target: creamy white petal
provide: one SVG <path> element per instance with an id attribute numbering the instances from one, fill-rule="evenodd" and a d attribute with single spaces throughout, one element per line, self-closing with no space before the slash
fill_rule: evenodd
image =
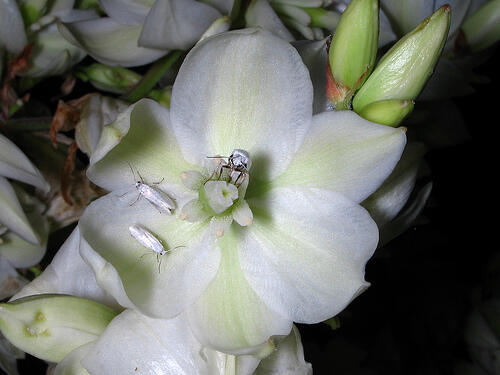
<path id="1" fill-rule="evenodd" d="M 154 4 L 155 0 L 100 0 L 99 3 L 106 13 L 106 14 L 117 22 L 124 25 L 142 25 L 146 16 Z"/>
<path id="2" fill-rule="evenodd" d="M 52 1 L 50 6 L 50 10 L 48 14 L 53 15 L 60 15 L 61 13 L 65 13 L 71 11 L 74 6 L 75 0 L 56 0 Z"/>
<path id="3" fill-rule="evenodd" d="M 79 248 L 80 236 L 79 229 L 77 226 L 61 247 L 51 262 L 40 276 L 36 278 L 12 298 L 17 299 L 31 295 L 44 294 L 67 294 L 79 297 L 91 299 L 112 307 L 119 307 L 118 303 L 106 292 L 98 286 L 92 270 L 79 255 Z"/>
<path id="4" fill-rule="evenodd" d="M 376 248 L 378 240 L 378 228 L 366 210 L 357 204 L 336 193 L 318 189 L 296 188 L 278 188 L 271 190 L 264 198 L 247 200 L 254 213 L 254 223 L 244 231 L 244 237 L 238 245 L 242 269 L 248 282 L 259 296 L 268 306 L 284 316 L 296 322 L 315 323 L 328 319 L 341 311 L 368 285 L 364 280 L 364 267 Z"/>
<path id="5" fill-rule="evenodd" d="M 203 348 L 190 331 L 186 320 L 183 315 L 167 320 L 150 318 L 132 310 L 126 310 L 112 321 L 105 331 L 91 348 L 81 363 L 91 375 L 106 374 L 119 374 L 126 375 L 130 374 L 155 375 L 218 375 L 226 373 L 213 362 L 217 356 L 224 357 L 229 356 Z M 237 372 L 238 375 L 250 375 L 250 372 Z"/>
<path id="6" fill-rule="evenodd" d="M 397 37 L 393 30 L 389 19 L 385 13 L 381 10 L 379 14 L 379 22 L 380 26 L 379 33 L 378 48 L 382 48 L 391 42 L 396 40 Z"/>
<path id="7" fill-rule="evenodd" d="M 16 1 L 14 0 L 2 0 L 0 3 L 0 47 L 5 47 L 6 50 L 13 53 L 19 53 L 27 44 L 27 39 L 24 27 L 24 23 Z"/>
<path id="8" fill-rule="evenodd" d="M 57 364 L 56 369 L 55 367 L 54 375 L 89 375 L 86 369 L 82 366 L 81 361 L 88 353 L 95 343 L 95 341 L 92 341 L 75 349 L 65 356 L 63 360 Z"/>
<path id="9" fill-rule="evenodd" d="M 40 244 L 33 244 L 27 241 L 15 234 L 10 232 L 6 233 L 2 237 L 3 242 L 0 246 L 0 255 L 6 258 L 15 268 L 25 268 L 35 265 L 40 262 L 45 254 L 46 250 L 49 227 L 48 222 L 43 218 L 39 217 L 38 221 L 33 223 L 34 228 L 40 239 Z"/>
<path id="10" fill-rule="evenodd" d="M 99 287 L 113 298 L 122 307 L 136 309 L 136 306 L 131 302 L 126 293 L 121 280 L 115 268 L 97 253 L 92 248 L 84 238 L 80 238 L 79 254 L 84 261 L 91 269 L 96 282 Z"/>
<path id="11" fill-rule="evenodd" d="M 44 191 L 49 191 L 49 184 L 44 179 L 39 170 L 35 167 L 21 150 L 12 142 L 0 133 L 0 177 L 2 176 L 20 181 L 34 186 Z"/>
<path id="12" fill-rule="evenodd" d="M 103 128 L 102 134 L 91 158 L 87 176 L 96 184 L 110 190 L 118 189 L 133 184 L 142 177 L 144 182 L 168 193 L 180 193 L 175 189 L 185 190 L 182 185 L 180 175 L 183 171 L 196 169 L 182 158 L 182 153 L 171 128 L 169 110 L 149 99 L 143 99 L 117 116 L 114 122 Z"/>
<path id="13" fill-rule="evenodd" d="M 309 70 L 314 90 L 313 114 L 324 112 L 332 106 L 326 96 L 326 72 L 328 60 L 327 46 L 326 46 L 328 38 L 318 41 L 313 41 L 303 40 L 292 43 L 299 53 L 304 63 Z"/>
<path id="14" fill-rule="evenodd" d="M 97 147 L 103 128 L 115 120 L 118 114 L 123 111 L 128 107 L 125 102 L 109 97 L 101 95 L 95 95 L 90 97 L 81 110 L 80 119 L 75 129 L 75 139 L 80 149 L 91 157 Z"/>
<path id="15" fill-rule="evenodd" d="M 25 353 L 20 350 L 13 345 L 0 333 L 0 369 L 3 369 L 9 375 L 19 375 L 17 368 L 17 359 L 25 359 Z"/>
<path id="16" fill-rule="evenodd" d="M 451 22 L 449 31 L 448 38 L 453 43 L 461 25 L 465 19 L 467 13 L 471 4 L 471 0 L 436 0 L 434 8 L 436 10 L 442 6 L 447 4 L 451 6 Z"/>
<path id="17" fill-rule="evenodd" d="M 169 50 L 186 50 L 193 46 L 200 38 L 207 29 L 221 14 L 214 8 L 208 5 L 192 0 L 157 0 L 145 20 L 138 44 L 145 47 Z"/>
<path id="18" fill-rule="evenodd" d="M 432 190 L 432 183 L 430 182 L 420 189 L 413 199 L 409 201 L 407 205 L 394 220 L 384 225 L 380 229 L 380 236 L 379 247 L 383 246 L 390 241 L 400 235 L 412 225 L 423 210 Z"/>
<path id="19" fill-rule="evenodd" d="M 111 18 L 100 18 L 96 19 L 69 23 L 59 23 L 58 26 L 61 33 L 69 42 L 83 49 L 90 55 L 98 61 L 108 65 L 115 65 L 127 67 L 149 64 L 166 54 L 166 51 L 140 47 L 138 41 L 141 31 L 141 26 L 136 26 L 122 25 L 118 23 Z"/>
<path id="20" fill-rule="evenodd" d="M 391 174 L 384 182 L 377 191 L 361 204 L 367 209 L 379 228 L 389 222 L 396 217 L 408 200 L 414 188 L 421 159 L 425 152 L 425 148 L 423 144 L 414 142 L 409 144 L 406 148 L 401 159 Z"/>
<path id="21" fill-rule="evenodd" d="M 272 3 L 280 4 L 291 5 L 299 7 L 321 7 L 323 3 L 327 3 L 325 1 L 321 0 L 271 0 Z"/>
<path id="22" fill-rule="evenodd" d="M 246 29 L 216 35 L 196 45 L 185 59 L 173 88 L 171 111 L 172 125 L 186 160 L 199 164 L 207 156 L 228 155 L 235 149 L 243 149 L 249 152 L 253 162 L 251 173 L 255 176 L 276 175 L 282 172 L 300 145 L 310 123 L 312 108 L 312 86 L 308 72 L 296 50 L 288 43 L 263 30 Z"/>
<path id="23" fill-rule="evenodd" d="M 237 252 L 237 233 L 230 231 L 223 236 L 217 243 L 222 253 L 220 267 L 214 279 L 203 293 L 187 311 L 190 325 L 195 335 L 202 344 L 223 352 L 234 354 L 249 354 L 258 352 L 268 345 L 267 340 L 274 335 L 287 335 L 291 328 L 291 320 L 286 319 L 269 309 L 263 301 L 257 295 L 246 280 L 243 274 Z"/>
<path id="24" fill-rule="evenodd" d="M 381 8 L 387 15 L 391 21 L 397 34 L 401 37 L 413 29 L 428 16 L 429 16 L 433 13 L 435 0 L 421 0 L 417 1 L 413 0 L 381 0 Z"/>
<path id="25" fill-rule="evenodd" d="M 207 223 L 192 223 L 180 220 L 173 215 L 167 215 L 158 211 L 153 205 L 143 198 L 136 201 L 137 193 L 135 188 L 118 190 L 90 204 L 79 223 L 82 235 L 96 253 L 113 266 L 120 278 L 127 296 L 140 311 L 150 316 L 161 317 L 172 317 L 181 312 L 201 294 L 217 272 L 220 256 L 219 251 L 214 247 L 215 236 L 210 236 Z M 130 225 L 140 225 L 160 240 L 168 253 L 162 256 L 155 254 L 130 235 L 129 229 Z M 109 276 L 113 278 L 111 286 L 116 285 L 115 275 L 112 271 Z M 101 286 L 106 287 L 103 282 L 98 280 Z M 100 279 L 104 276 L 96 274 Z"/>
<path id="26" fill-rule="evenodd" d="M 234 5 L 235 1 L 236 0 L 203 0 L 204 3 L 209 4 L 215 8 L 224 15 L 230 15 Z"/>
<path id="27" fill-rule="evenodd" d="M 270 5 L 268 0 L 255 0 L 250 3 L 245 14 L 246 27 L 261 27 L 270 32 L 287 41 L 293 41 L 295 39 L 291 33 L 286 27 Z"/>
<path id="28" fill-rule="evenodd" d="M 303 348 L 299 331 L 296 326 L 293 326 L 292 333 L 279 343 L 277 350 L 268 357 L 262 360 L 254 374 L 255 375 L 312 375 L 313 373 L 311 364 L 305 361 Z"/>
<path id="29" fill-rule="evenodd" d="M 0 301 L 10 297 L 21 289 L 25 285 L 29 282 L 17 272 L 13 266 L 9 263 L 7 259 L 3 257 L 0 252 Z M 2 341 L 2 337 L 0 333 L 0 369 L 2 368 L 1 364 L 2 360 L 1 356 L 2 354 Z"/>
<path id="30" fill-rule="evenodd" d="M 23 210 L 16 194 L 11 184 L 4 178 L 0 176 L 0 223 L 7 227 L 11 231 L 28 241 L 34 244 L 40 244 L 41 239 L 32 226 Z"/>
<path id="31" fill-rule="evenodd" d="M 286 172 L 272 183 L 276 186 L 301 186 L 325 189 L 339 193 L 356 202 L 361 202 L 374 192 L 390 174 L 400 158 L 406 143 L 406 138 L 404 130 L 376 124 L 363 119 L 352 111 L 341 111 L 337 112 L 327 112 L 313 116 L 313 124 L 303 143 Z"/>
<path id="32" fill-rule="evenodd" d="M 53 24 L 37 33 L 33 38 L 33 42 L 35 46 L 33 53 L 30 58 L 30 65 L 28 69 L 22 73 L 23 76 L 36 77 L 40 77 L 54 75 L 61 75 L 83 59 L 87 55 L 84 50 L 75 46 L 62 37 L 55 24 Z"/>

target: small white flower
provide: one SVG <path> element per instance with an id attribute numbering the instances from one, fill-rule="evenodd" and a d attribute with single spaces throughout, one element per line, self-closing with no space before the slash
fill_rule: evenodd
<path id="1" fill-rule="evenodd" d="M 89 205 L 79 225 L 86 244 L 79 252 L 96 273 L 96 279 L 111 295 L 127 297 L 130 304 L 145 315 L 167 319 L 185 311 L 191 328 L 203 345 L 232 354 L 241 354 L 258 351 L 272 335 L 288 335 L 293 321 L 309 323 L 322 321 L 338 313 L 368 285 L 364 280 L 364 265 L 377 246 L 378 236 L 376 224 L 359 204 L 376 190 L 391 172 L 401 155 L 406 140 L 403 130 L 373 124 L 348 111 L 341 113 L 328 112 L 312 117 L 312 87 L 308 72 L 295 49 L 282 40 L 264 31 L 248 29 L 210 38 L 196 46 L 186 58 L 174 86 L 170 111 L 149 100 L 140 101 L 118 116 L 115 122 L 105 127 L 98 145 L 92 156 L 88 175 L 94 182 L 113 192 Z M 175 199 L 178 208 L 170 215 L 163 214 L 143 198 L 133 202 L 127 193 L 135 190 L 130 164 L 148 181 L 158 181 L 156 187 Z M 133 224 L 141 225 L 160 239 L 169 248 L 184 246 L 163 256 L 160 273 L 155 257 L 142 257 L 145 248 L 130 236 L 128 229 Z M 233 150 L 245 150 L 253 163 L 248 171 L 220 156 L 230 157 Z"/>

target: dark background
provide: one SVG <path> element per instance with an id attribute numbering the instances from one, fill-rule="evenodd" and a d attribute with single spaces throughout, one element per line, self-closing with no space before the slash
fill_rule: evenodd
<path id="1" fill-rule="evenodd" d="M 496 150 L 500 147 L 495 136 L 500 108 L 498 98 L 500 55 L 498 49 L 491 58 L 474 71 L 491 78 L 490 84 L 476 85 L 477 94 L 453 100 L 459 107 L 466 124 L 469 137 L 461 144 L 428 151 L 425 158 L 432 175 L 423 178 L 423 182 L 433 180 L 432 193 L 420 224 L 411 228 L 377 252 L 367 266 L 365 279 L 373 285 L 339 315 L 341 327 L 336 330 L 325 324 L 299 325 L 307 361 L 312 363 L 315 375 L 332 374 L 454 374 L 454 367 L 461 361 L 472 361 L 462 334 L 468 315 L 479 304 L 492 296 L 494 286 L 488 268 L 498 247 L 493 241 L 498 220 L 493 206 L 496 202 L 497 178 Z M 19 362 L 20 374 L 44 374 L 46 366 L 44 362 L 27 355 L 27 359 Z M 48 258 L 43 261 L 45 266 L 71 230 L 67 229 L 54 233 L 49 244 Z M 47 85 L 34 89 L 33 97 L 44 97 Z M 89 88 L 79 82 L 76 94 Z"/>

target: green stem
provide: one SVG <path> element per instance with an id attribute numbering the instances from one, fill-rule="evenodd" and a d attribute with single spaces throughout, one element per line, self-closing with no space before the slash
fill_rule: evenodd
<path id="1" fill-rule="evenodd" d="M 181 55 L 183 51 L 173 51 L 172 53 L 162 58 L 153 64 L 146 74 L 143 77 L 130 91 L 122 96 L 122 100 L 123 99 L 130 102 L 135 102 L 148 95 L 148 94 L 153 88 L 159 80 L 165 73 L 178 59 Z"/>

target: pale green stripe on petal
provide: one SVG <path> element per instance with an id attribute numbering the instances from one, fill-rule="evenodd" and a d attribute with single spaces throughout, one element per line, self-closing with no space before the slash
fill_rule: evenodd
<path id="1" fill-rule="evenodd" d="M 270 191 L 264 198 L 248 200 L 254 215 L 254 223 L 247 230 L 243 240 L 238 244 L 241 264 L 245 277 L 261 299 L 271 308 L 289 319 L 297 322 L 316 323 L 327 319 L 337 314 L 361 291 L 369 285 L 364 281 L 364 267 L 376 248 L 378 240 L 378 231 L 376 225 L 364 208 L 340 195 L 326 190 L 301 188 L 277 188 Z"/>
<path id="2" fill-rule="evenodd" d="M 10 183 L 4 178 L 0 176 L 0 223 L 7 227 L 11 231 L 33 244 L 39 244 L 41 240 L 39 236 L 32 227 L 26 215 L 23 210 L 16 194 Z"/>
<path id="3" fill-rule="evenodd" d="M 122 25 L 110 18 L 100 18 L 96 19 L 69 23 L 59 23 L 58 26 L 61 33 L 69 42 L 83 49 L 90 55 L 98 61 L 108 65 L 130 67 L 148 64 L 165 55 L 167 51 L 155 49 L 145 48 L 138 46 L 138 41 L 142 28 L 140 25 L 136 26 Z"/>
<path id="4" fill-rule="evenodd" d="M 185 59 L 173 88 L 171 111 L 172 124 L 186 160 L 199 163 L 208 156 L 221 155 L 227 156 L 235 149 L 243 149 L 249 152 L 253 162 L 251 173 L 255 175 L 275 175 L 283 171 L 300 145 L 309 126 L 312 112 L 312 86 L 308 72 L 296 50 L 288 43 L 263 30 L 245 29 L 217 35 L 196 45 Z"/>
<path id="5" fill-rule="evenodd" d="M 32 185 L 45 191 L 48 191 L 49 185 L 44 179 L 39 171 L 16 145 L 0 133 L 0 177 L 2 176 L 20 181 Z"/>
<path id="6" fill-rule="evenodd" d="M 193 169 L 182 157 L 182 153 L 171 128 L 169 110 L 149 99 L 143 99 L 117 116 L 114 122 L 104 127 L 98 143 L 91 158 L 87 176 L 96 184 L 110 190 L 121 188 L 127 185 L 132 184 L 142 176 L 145 182 L 149 184 L 163 182 L 158 187 L 168 186 L 167 190 L 177 188 L 173 185 L 181 185 L 180 172 Z"/>
<path id="7" fill-rule="evenodd" d="M 138 44 L 145 47 L 169 50 L 186 50 L 193 46 L 200 38 L 207 29 L 221 14 L 214 8 L 208 5 L 192 0 L 157 0 L 145 19 L 144 24 Z"/>
<path id="8" fill-rule="evenodd" d="M 313 124 L 300 149 L 295 156 L 285 173 L 272 182 L 272 186 L 296 186 L 325 189 L 339 193 L 352 200 L 359 203 L 365 199 L 377 189 L 389 175 L 400 158 L 406 143 L 405 132 L 400 128 L 393 128 L 373 123 L 363 119 L 351 111 L 341 111 L 339 112 L 327 112 L 313 116 Z"/>
<path id="9" fill-rule="evenodd" d="M 179 220 L 176 216 L 161 213 L 149 202 L 142 198 L 137 200 L 138 193 L 134 188 L 115 191 L 89 205 L 79 224 L 82 236 L 97 254 L 112 265 L 118 274 L 129 299 L 139 310 L 150 316 L 170 318 L 181 312 L 199 296 L 213 278 L 217 271 L 220 255 L 214 244 L 215 239 L 210 236 L 207 223 L 193 223 Z M 129 229 L 130 225 L 140 225 L 161 241 L 167 254 L 158 256 L 151 250 L 145 247 L 131 235 Z M 117 282 L 115 272 L 100 274 L 100 269 L 95 267 L 98 283 L 112 294 Z M 81 248 L 81 255 L 90 260 L 88 254 L 84 254 Z"/>
<path id="10" fill-rule="evenodd" d="M 195 335 L 203 345 L 232 354 L 249 354 L 259 351 L 263 345 L 267 345 L 267 340 L 273 335 L 287 335 L 291 328 L 291 320 L 286 319 L 269 309 L 266 305 L 257 295 L 246 280 L 241 269 L 237 249 L 237 239 L 238 233 L 230 232 L 223 236 L 217 243 L 221 250 L 222 256 L 219 269 L 214 279 L 196 302 L 188 309 L 188 313 L 190 325 Z"/>

